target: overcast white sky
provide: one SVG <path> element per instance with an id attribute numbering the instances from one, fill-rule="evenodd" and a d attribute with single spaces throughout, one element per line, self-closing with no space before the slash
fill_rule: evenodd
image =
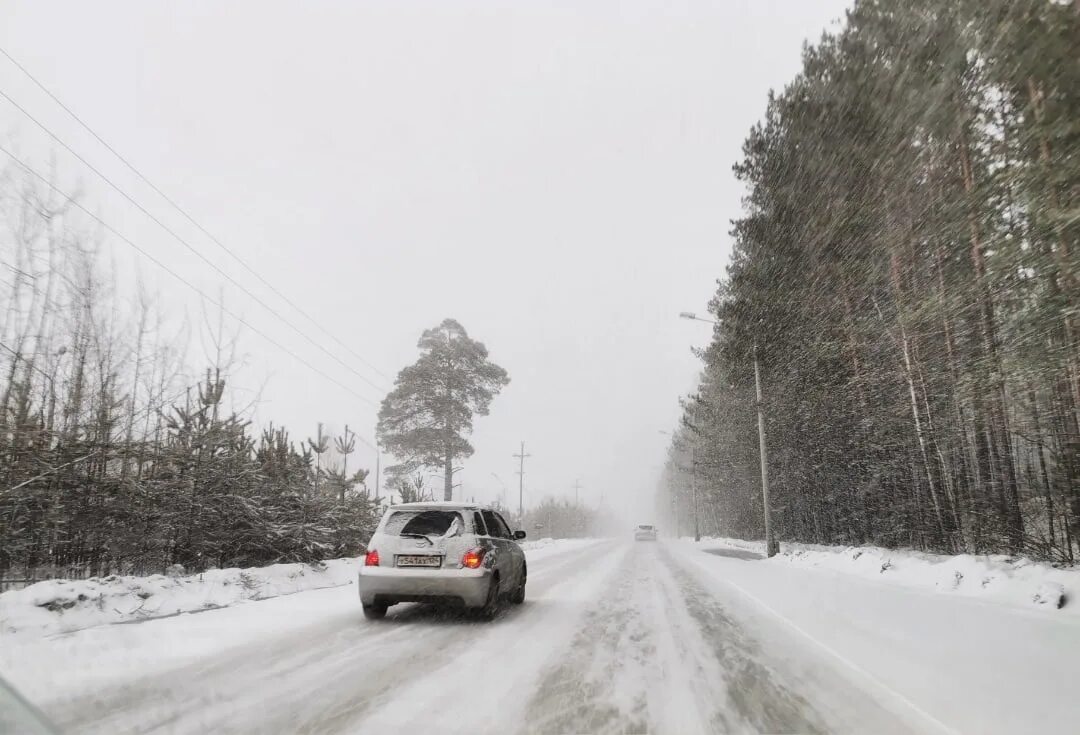
<path id="1" fill-rule="evenodd" d="M 703 311 L 729 258 L 729 220 L 738 214 L 742 190 L 730 172 L 748 128 L 762 115 L 769 88 L 783 86 L 799 69 L 801 47 L 843 14 L 844 0 L 715 0 L 711 2 L 267 2 L 55 2 L 0 1 L 0 44 L 221 241 L 388 376 L 415 359 L 419 333 L 449 316 L 458 319 L 510 373 L 512 382 L 475 427 L 475 453 L 462 472 L 466 496 L 493 500 L 500 488 L 495 473 L 516 492 L 514 451 L 527 442 L 526 503 L 543 495 L 569 495 L 580 478 L 584 497 L 647 514 L 667 444 L 661 433 L 676 421 L 679 396 L 692 389 L 699 365 L 689 349 L 709 340 L 709 326 L 677 320 L 679 310 Z M 253 333 L 241 332 L 242 366 L 232 387 L 262 392 L 255 419 L 286 424 L 298 438 L 313 434 L 318 420 L 374 433 L 375 409 L 303 367 Z M 85 199 L 111 224 L 202 287 L 215 293 L 223 280 L 144 218 L 0 98 L 0 136 L 41 164 L 52 150 L 67 181 L 81 181 Z M 230 274 L 303 326 L 302 320 L 164 204 L 0 56 L 0 87 Z M 226 303 L 255 325 L 376 403 L 384 396 L 315 349 L 236 289 L 225 286 Z M 191 294 L 147 262 L 138 266 L 176 318 L 199 311 Z M 128 281 L 138 255 L 116 242 L 111 255 Z M 305 331 L 377 382 L 380 378 L 309 326 Z"/>

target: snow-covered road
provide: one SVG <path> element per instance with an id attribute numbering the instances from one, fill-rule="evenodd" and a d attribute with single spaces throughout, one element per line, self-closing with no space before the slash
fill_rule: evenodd
<path id="1" fill-rule="evenodd" d="M 353 585 L 132 625 L 116 625 L 4 647 L 3 672 L 62 726 L 74 732 L 503 732 L 551 733 L 860 732 L 964 732 L 963 712 L 947 723 L 876 674 L 754 602 L 748 591 L 726 581 L 727 575 L 753 573 L 752 560 L 711 556 L 683 543 L 599 542 L 531 553 L 528 601 L 489 624 L 421 605 L 399 605 L 380 623 L 363 620 Z M 1080 642 L 1079 628 L 1066 620 L 1058 643 Z M 926 668 L 925 679 L 949 673 Z"/>

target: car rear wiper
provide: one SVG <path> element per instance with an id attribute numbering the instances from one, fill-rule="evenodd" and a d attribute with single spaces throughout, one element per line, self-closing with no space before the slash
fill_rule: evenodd
<path id="1" fill-rule="evenodd" d="M 399 536 L 409 537 L 422 539 L 426 541 L 433 547 L 434 543 L 429 537 L 422 534 L 410 533 L 398 533 Z"/>

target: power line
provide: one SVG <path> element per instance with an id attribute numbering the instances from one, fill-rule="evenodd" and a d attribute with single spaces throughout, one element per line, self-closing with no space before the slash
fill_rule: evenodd
<path id="1" fill-rule="evenodd" d="M 336 385 L 372 407 L 378 407 L 374 402 L 330 376 L 249 323 L 241 317 L 225 307 L 223 303 L 207 295 L 199 288 L 178 274 L 80 203 L 1 145 L 0 151 L 10 158 L 27 172 L 65 199 L 103 227 L 167 273 L 244 326 L 260 336 L 268 342 L 290 356 L 313 372 Z"/>
<path id="2" fill-rule="evenodd" d="M 265 279 L 241 258 L 224 245 L 221 241 L 198 222 L 184 209 L 152 182 L 138 169 L 106 141 L 20 63 L 9 54 L 4 48 L 0 47 L 0 53 L 6 58 L 73 119 L 121 162 L 143 182 L 215 244 L 224 251 L 265 286 L 341 347 L 385 380 L 393 380 L 346 344 Z"/>
<path id="3" fill-rule="evenodd" d="M 317 342 L 289 321 L 272 307 L 237 281 L 225 271 L 204 255 L 134 199 L 104 174 L 91 164 L 77 152 L 2 90 L 0 95 L 43 131 L 136 208 L 179 243 L 236 287 L 246 294 L 275 317 L 318 349 L 340 364 L 376 390 L 382 391 L 383 387 L 378 385 Z"/>

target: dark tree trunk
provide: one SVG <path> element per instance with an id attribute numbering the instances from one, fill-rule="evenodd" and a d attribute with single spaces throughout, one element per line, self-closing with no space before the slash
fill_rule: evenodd
<path id="1" fill-rule="evenodd" d="M 453 492 L 453 456 L 448 449 L 444 464 L 444 501 L 451 501 Z"/>

